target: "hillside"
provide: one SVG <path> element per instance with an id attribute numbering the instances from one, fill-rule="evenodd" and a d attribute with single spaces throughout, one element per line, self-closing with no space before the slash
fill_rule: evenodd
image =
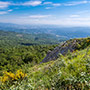
<path id="1" fill-rule="evenodd" d="M 84 38 L 80 39 L 73 39 L 66 41 L 65 42 L 60 44 L 60 45 L 55 48 L 54 49 L 53 51 L 49 51 L 47 55 L 43 60 L 41 63 L 47 62 L 52 60 L 56 60 L 58 58 L 59 54 L 65 55 L 69 52 L 67 51 L 73 52 L 77 50 L 83 49 L 87 47 L 89 44 L 90 46 L 90 38 Z"/>
<path id="2" fill-rule="evenodd" d="M 4 46 L 15 46 L 19 45 L 20 47 L 20 45 L 27 46 L 35 45 L 39 45 L 44 44 L 42 45 L 47 44 L 57 44 L 61 42 L 61 41 L 65 41 L 67 39 L 61 38 L 58 39 L 55 35 L 47 34 L 42 33 L 44 34 L 29 34 L 19 33 L 7 31 L 4 31 L 0 30 L 0 47 L 2 46 L 6 47 Z"/>
<path id="3" fill-rule="evenodd" d="M 1 90 L 6 90 L 4 89 L 11 90 L 9 89 L 14 90 L 89 90 L 90 88 L 90 55 L 90 38 L 85 38 L 81 39 L 75 39 L 67 41 L 68 44 L 66 45 L 65 43 L 65 47 L 67 46 L 68 48 L 70 44 L 74 45 L 71 47 L 74 47 L 73 52 L 67 52 L 64 56 L 61 54 L 59 54 L 58 59 L 53 61 L 48 62 L 46 63 L 38 64 L 32 67 L 28 64 L 27 64 L 23 66 L 21 71 L 17 71 L 15 75 L 15 71 L 14 73 L 9 72 L 5 72 L 3 76 L 1 76 L 1 78 L 2 84 L 0 86 Z M 75 48 L 74 46 L 75 44 Z M 17 76 L 17 80 L 16 78 Z"/>

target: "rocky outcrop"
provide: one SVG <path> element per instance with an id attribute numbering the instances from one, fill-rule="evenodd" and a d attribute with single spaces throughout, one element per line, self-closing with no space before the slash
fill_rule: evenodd
<path id="1" fill-rule="evenodd" d="M 41 63 L 44 63 L 52 60 L 56 60 L 58 57 L 59 53 L 62 53 L 60 54 L 65 55 L 68 51 L 73 52 L 75 49 L 76 51 L 77 45 L 77 43 L 80 43 L 80 41 L 75 39 L 76 40 L 70 40 L 65 42 L 57 47 L 52 51 L 50 51 L 48 52 L 46 57 L 43 59 Z"/>

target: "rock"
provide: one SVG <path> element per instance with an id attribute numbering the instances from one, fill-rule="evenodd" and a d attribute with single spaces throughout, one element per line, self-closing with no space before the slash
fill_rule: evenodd
<path id="1" fill-rule="evenodd" d="M 44 63 L 49 61 L 56 60 L 58 57 L 59 53 L 63 54 L 61 55 L 65 55 L 69 52 L 67 51 L 73 52 L 77 47 L 77 43 L 76 45 L 77 42 L 80 43 L 78 40 L 71 40 L 67 41 L 57 47 L 52 51 L 50 51 L 48 52 L 46 57 L 43 59 L 41 63 Z"/>

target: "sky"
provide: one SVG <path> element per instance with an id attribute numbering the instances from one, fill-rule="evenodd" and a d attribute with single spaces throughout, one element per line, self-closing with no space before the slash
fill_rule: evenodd
<path id="1" fill-rule="evenodd" d="M 48 24 L 53 25 L 70 26 L 90 26 L 90 0 L 0 0 L 0 22 L 7 23 L 24 24 Z"/>

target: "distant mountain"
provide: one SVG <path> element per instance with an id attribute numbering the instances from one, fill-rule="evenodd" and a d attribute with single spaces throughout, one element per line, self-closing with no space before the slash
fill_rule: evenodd
<path id="1" fill-rule="evenodd" d="M 57 26 L 53 25 L 22 25 L 7 23 L 0 23 L 0 30 L 11 31 L 23 33 L 34 34 L 42 34 L 43 33 L 55 35 L 58 37 L 64 37 L 68 39 L 73 38 L 77 38 L 90 36 L 90 27 L 62 27 L 55 25 Z"/>

